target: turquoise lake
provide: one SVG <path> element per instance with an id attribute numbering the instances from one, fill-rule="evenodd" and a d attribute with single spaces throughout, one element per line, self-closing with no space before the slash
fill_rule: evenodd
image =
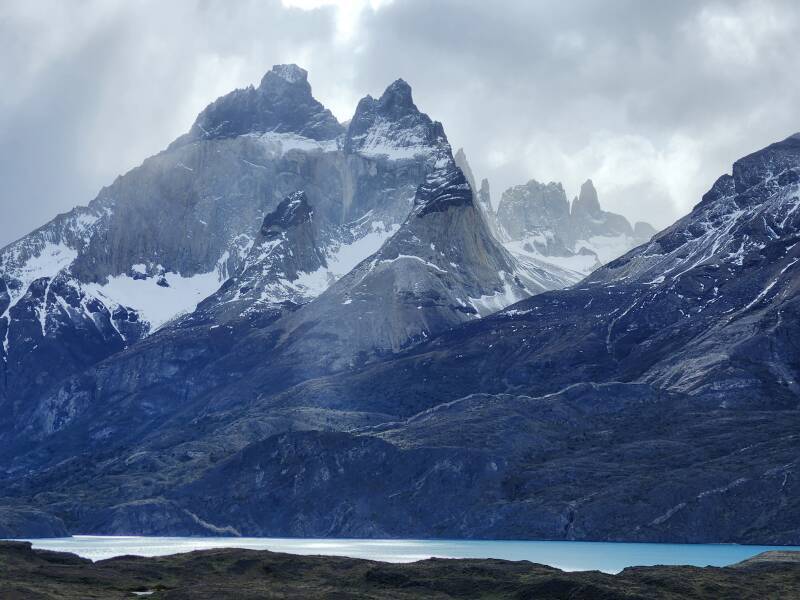
<path id="1" fill-rule="evenodd" d="M 176 537 L 76 536 L 68 538 L 32 539 L 34 548 L 71 552 L 94 561 L 124 555 L 156 556 L 214 548 L 242 548 L 308 555 L 333 555 L 392 562 L 411 562 L 432 557 L 451 558 L 492 558 L 518 561 L 523 560 L 549 565 L 566 571 L 596 570 L 614 574 L 629 566 L 664 565 L 727 566 L 771 549 L 796 550 L 800 551 L 800 547 L 758 546 L 712 544 L 670 544 L 537 541 L 398 540 L 250 538 L 236 537 L 226 538 Z"/>

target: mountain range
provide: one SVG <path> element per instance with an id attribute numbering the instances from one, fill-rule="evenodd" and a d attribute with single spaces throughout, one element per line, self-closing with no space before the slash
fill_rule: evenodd
<path id="1" fill-rule="evenodd" d="M 570 204 L 561 184 L 532 181 L 505 191 L 495 210 L 486 179 L 478 187 L 463 150 L 453 154 L 442 126 L 417 109 L 408 84 L 398 79 L 378 98 L 364 97 L 345 126 L 313 98 L 304 69 L 278 64 L 255 86 L 226 95 L 203 110 L 189 132 L 102 191 L 87 207 L 76 208 L 0 251 L 0 334 L 3 338 L 0 401 L 0 535 L 75 533 L 506 538 L 797 543 L 800 536 L 794 472 L 798 374 L 796 261 L 800 258 L 800 137 L 795 135 L 736 161 L 687 216 L 662 232 L 602 210 L 591 180 Z"/>

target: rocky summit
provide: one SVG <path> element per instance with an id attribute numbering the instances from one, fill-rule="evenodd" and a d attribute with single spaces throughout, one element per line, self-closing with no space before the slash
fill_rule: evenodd
<path id="1" fill-rule="evenodd" d="M 312 96 L 307 73 L 295 65 L 277 65 L 255 86 L 223 96 L 202 112 L 188 133 L 104 189 L 88 206 L 65 213 L 0 252 L 0 536 L 111 534 L 505 538 L 711 542 L 800 543 L 796 442 L 798 388 L 798 260 L 800 256 L 800 137 L 793 136 L 736 161 L 687 215 L 663 232 L 603 210 L 591 180 L 570 204 L 561 184 L 532 182 L 506 190 L 495 211 L 486 179 L 479 186 L 462 150 L 453 154 L 442 125 L 417 108 L 409 84 L 398 78 L 377 98 L 363 97 L 348 124 L 341 124 Z"/>
<path id="2" fill-rule="evenodd" d="M 657 231 L 647 223 L 637 222 L 633 227 L 624 216 L 602 210 L 592 181 L 588 180 L 581 186 L 580 193 L 570 204 L 561 183 L 552 182 L 545 184 L 532 179 L 527 184 L 511 187 L 503 193 L 495 217 L 499 236 L 509 250 L 523 262 L 532 261 L 547 264 L 571 274 L 570 283 L 575 283 L 599 267 L 635 247 L 648 241 Z"/>

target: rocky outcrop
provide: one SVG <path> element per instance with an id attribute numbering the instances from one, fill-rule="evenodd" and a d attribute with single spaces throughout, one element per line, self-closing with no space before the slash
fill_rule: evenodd
<path id="1" fill-rule="evenodd" d="M 324 106 L 313 98 L 305 70 L 293 64 L 276 65 L 265 74 L 258 88 L 251 87 L 233 92 L 217 100 L 200 113 L 188 134 L 177 139 L 169 148 L 174 148 L 201 140 L 231 138 L 250 133 L 259 134 L 270 132 L 280 134 L 295 134 L 303 138 L 320 141 L 334 140 L 344 133 L 344 128 Z"/>
<path id="2" fill-rule="evenodd" d="M 496 214 L 492 206 L 490 186 L 488 179 L 484 178 L 481 182 L 477 197 L 479 206 L 480 206 L 487 217 L 487 221 L 494 235 L 500 239 L 499 233 L 497 231 L 497 227 Z"/>
<path id="3" fill-rule="evenodd" d="M 597 193 L 591 180 L 587 180 L 581 187 L 579 195 L 573 200 L 570 212 L 571 230 L 570 234 L 573 240 L 589 240 L 596 236 L 616 237 L 621 236 L 632 237 L 634 232 L 628 220 L 624 216 L 603 211 L 600 206 Z"/>
<path id="4" fill-rule="evenodd" d="M 67 537 L 69 533 L 63 521 L 46 512 L 28 507 L 14 506 L 0 506 L 0 539 L 10 539 L 27 537 L 40 538 L 48 538 Z"/>
<path id="5" fill-rule="evenodd" d="M 304 192 L 300 191 L 289 196 L 271 213 L 265 217 L 260 230 L 239 271 L 226 281 L 219 290 L 201 302 L 193 313 L 181 321 L 181 326 L 202 322 L 209 322 L 218 326 L 240 318 L 248 319 L 257 318 L 286 304 L 302 305 L 315 297 L 330 284 L 326 258 L 313 217 L 314 212 Z"/>
<path id="6" fill-rule="evenodd" d="M 463 174 L 450 157 L 449 164 L 433 173 L 418 190 L 413 210 L 399 231 L 376 253 L 331 287 L 328 291 L 280 324 L 285 348 L 291 352 L 307 371 L 318 361 L 331 370 L 350 368 L 372 357 L 394 353 L 455 325 L 490 313 L 530 294 L 525 281 L 517 274 L 514 262 L 492 237 L 475 204 L 472 192 Z"/>
<path id="7" fill-rule="evenodd" d="M 562 256 L 572 252 L 569 246 L 573 239 L 570 224 L 570 208 L 562 184 L 552 182 L 545 184 L 532 180 L 526 184 L 513 187 L 503 193 L 497 212 L 497 218 L 507 238 L 511 240 L 519 240 L 530 237 L 530 243 L 544 255 Z"/>
<path id="8" fill-rule="evenodd" d="M 508 250 L 520 261 L 530 260 L 557 267 L 571 275 L 571 283 L 575 283 L 600 266 L 616 258 L 632 248 L 649 240 L 656 231 L 648 224 L 640 221 L 634 229 L 624 216 L 601 210 L 596 190 L 589 179 L 581 187 L 580 193 L 570 205 L 561 184 L 552 182 L 545 184 L 533 180 L 524 185 L 515 186 L 504 192 L 497 213 L 500 236 Z"/>

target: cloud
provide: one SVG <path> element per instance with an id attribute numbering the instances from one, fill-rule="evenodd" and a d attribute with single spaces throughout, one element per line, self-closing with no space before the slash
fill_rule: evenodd
<path id="1" fill-rule="evenodd" d="M 273 63 L 296 62 L 308 69 L 315 95 L 342 120 L 349 118 L 360 96 L 379 93 L 398 76 L 412 83 L 417 104 L 443 125 L 454 146 L 464 145 L 477 177 L 489 177 L 496 203 L 503 188 L 532 178 L 562 181 L 571 195 L 588 176 L 594 179 L 604 206 L 663 227 L 687 211 L 734 159 L 799 130 L 800 80 L 792 73 L 800 48 L 800 6 L 789 0 L 645 3 L 636 0 L 547 2 L 428 0 L 192 0 L 158 1 L 88 0 L 80 2 L 10 0 L 0 4 L 0 39 L 4 40 L 0 71 L 4 92 L 0 98 L 0 246 L 75 205 L 87 203 L 101 188 L 185 131 L 205 104 L 232 89 L 256 83 Z"/>

